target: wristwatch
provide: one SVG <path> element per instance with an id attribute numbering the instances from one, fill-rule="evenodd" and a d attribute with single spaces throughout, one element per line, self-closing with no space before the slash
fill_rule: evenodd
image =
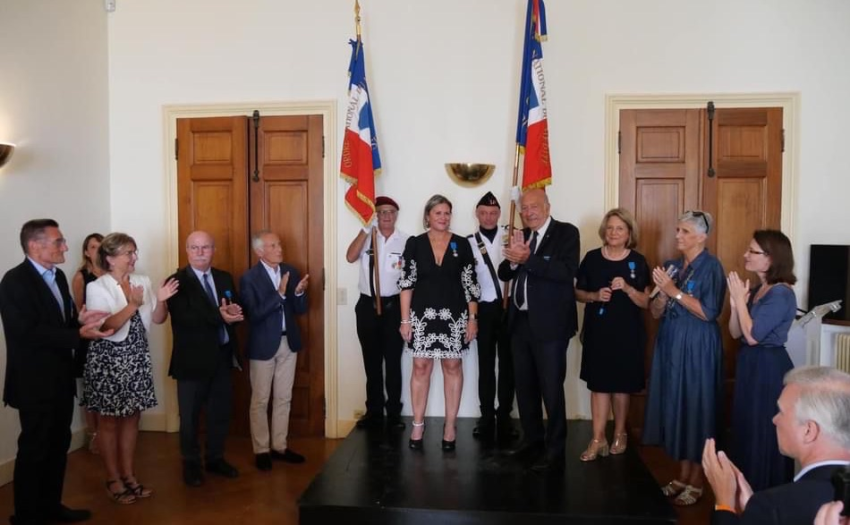
<path id="1" fill-rule="evenodd" d="M 674 297 L 677 301 L 681 301 L 683 299 L 683 295 L 680 290 Z"/>

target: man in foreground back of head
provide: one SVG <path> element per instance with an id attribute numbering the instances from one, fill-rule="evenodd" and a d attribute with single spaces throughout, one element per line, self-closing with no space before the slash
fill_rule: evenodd
<path id="1" fill-rule="evenodd" d="M 724 452 L 716 453 L 714 440 L 707 440 L 703 456 L 703 468 L 715 494 L 716 506 L 712 518 L 712 524 L 771 524 L 812 523 L 821 505 L 832 500 L 834 491 L 831 479 L 834 473 L 850 463 L 850 375 L 830 367 L 800 367 L 788 372 L 784 379 L 785 386 L 777 402 L 778 411 L 774 419 L 780 451 L 785 455 L 799 461 L 801 468 L 793 482 L 753 494 L 752 490 L 746 480 Z"/>

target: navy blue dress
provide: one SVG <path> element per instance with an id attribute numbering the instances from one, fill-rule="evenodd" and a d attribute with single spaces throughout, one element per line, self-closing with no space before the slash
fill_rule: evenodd
<path id="1" fill-rule="evenodd" d="M 721 263 L 705 249 L 694 260 L 687 269 L 683 269 L 684 259 L 665 262 L 665 268 L 672 264 L 679 268 L 674 280 L 681 291 L 699 300 L 707 321 L 697 318 L 673 297 L 668 300 L 657 334 L 650 375 L 644 430 L 644 443 L 652 445 L 662 445 L 673 459 L 700 462 L 705 440 L 716 436 L 722 395 L 722 338 L 717 320 L 723 308 L 726 290 L 726 279 Z"/>
<path id="2" fill-rule="evenodd" d="M 632 302 L 624 290 L 613 291 L 610 301 L 606 303 L 598 302 L 586 303 L 581 335 L 582 347 L 582 357 L 580 377 L 592 392 L 613 393 L 633 393 L 643 390 L 645 382 L 644 362 L 645 346 L 645 332 L 643 310 Z M 631 286 L 640 291 L 645 289 L 649 280 L 649 270 L 645 258 L 633 249 L 625 259 L 616 261 L 605 259 L 600 248 L 588 252 L 581 263 L 576 278 L 576 289 L 596 293 L 600 288 L 609 286 L 614 278 L 621 277 Z"/>
<path id="3" fill-rule="evenodd" d="M 752 336 L 759 344 L 750 347 L 743 337 L 737 358 L 736 378 L 732 414 L 732 432 L 733 444 L 731 457 L 755 492 L 790 482 L 793 478 L 793 461 L 779 452 L 775 427 L 771 421 L 777 410 L 776 402 L 782 390 L 784 375 L 794 366 L 784 346 L 795 316 L 797 304 L 794 290 L 787 285 L 777 284 L 770 288 L 758 302 L 752 303 L 759 288 L 752 290 L 748 307 L 753 322 Z"/>

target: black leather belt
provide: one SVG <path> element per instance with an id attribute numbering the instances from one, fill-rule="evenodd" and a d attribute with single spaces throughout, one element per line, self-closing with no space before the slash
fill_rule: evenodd
<path id="1" fill-rule="evenodd" d="M 396 307 L 399 303 L 399 295 L 389 296 L 381 297 L 381 305 L 383 309 L 391 309 Z M 368 301 L 372 303 L 373 308 L 376 308 L 376 303 L 373 297 L 361 293 L 361 298 Z"/>

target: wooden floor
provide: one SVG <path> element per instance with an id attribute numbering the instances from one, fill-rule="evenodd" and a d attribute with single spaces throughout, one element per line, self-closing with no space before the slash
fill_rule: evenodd
<path id="1" fill-rule="evenodd" d="M 139 480 L 157 490 L 152 498 L 127 506 L 114 505 L 106 496 L 103 484 L 105 478 L 99 457 L 80 449 L 70 454 L 63 502 L 71 507 L 91 509 L 95 517 L 88 523 L 129 525 L 144 524 L 221 524 L 232 525 L 244 523 L 298 524 L 298 511 L 296 501 L 342 440 L 327 439 L 292 439 L 290 444 L 293 449 L 308 457 L 304 465 L 292 465 L 275 462 L 272 472 L 260 472 L 254 466 L 249 438 L 231 438 L 228 442 L 227 459 L 242 472 L 238 479 L 230 480 L 215 476 L 209 477 L 202 488 L 188 488 L 182 482 L 177 434 L 142 433 L 139 438 L 137 473 Z M 667 483 L 676 472 L 676 464 L 665 458 L 661 450 L 654 447 L 639 447 L 640 455 L 659 483 Z M 683 525 L 707 524 L 714 500 L 708 492 L 698 505 L 679 510 L 679 523 Z M 12 513 L 12 484 L 0 487 L 0 524 Z"/>

